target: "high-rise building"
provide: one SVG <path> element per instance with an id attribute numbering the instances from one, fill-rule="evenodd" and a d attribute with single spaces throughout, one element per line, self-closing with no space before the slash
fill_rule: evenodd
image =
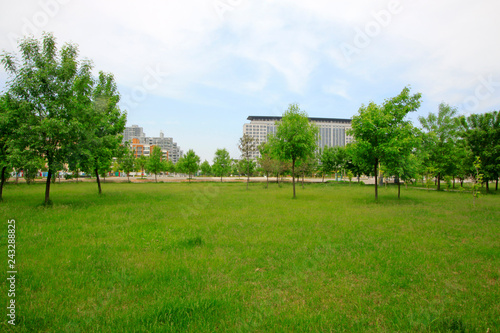
<path id="1" fill-rule="evenodd" d="M 316 124 L 319 129 L 318 143 L 317 141 L 318 148 L 322 149 L 326 146 L 332 147 L 337 146 L 344 146 L 353 141 L 353 137 L 347 134 L 347 130 L 351 128 L 351 119 L 327 118 L 308 118 L 312 123 Z M 243 134 L 246 134 L 254 138 L 258 144 L 267 141 L 268 134 L 276 134 L 276 122 L 281 120 L 282 117 L 274 116 L 250 116 L 246 119 L 251 122 L 243 125 Z M 252 157 L 255 158 L 261 155 L 259 152 L 255 152 Z"/>
<path id="2" fill-rule="evenodd" d="M 160 147 L 165 158 L 170 160 L 175 164 L 183 154 L 176 142 L 173 142 L 173 138 L 169 137 L 165 137 L 163 132 L 160 131 L 160 137 L 147 137 L 143 131 L 143 128 L 133 124 L 131 127 L 126 127 L 123 134 L 123 143 L 128 142 L 134 150 L 137 158 L 142 155 L 149 156 L 151 150 L 154 145 Z"/>

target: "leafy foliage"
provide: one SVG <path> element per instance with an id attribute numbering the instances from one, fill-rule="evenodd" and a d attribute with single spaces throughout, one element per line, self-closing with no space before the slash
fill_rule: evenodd
<path id="1" fill-rule="evenodd" d="M 419 121 L 426 132 L 423 134 L 423 148 L 426 153 L 424 164 L 429 170 L 433 170 L 438 182 L 438 190 L 440 190 L 440 182 L 445 176 L 450 175 L 454 176 L 457 172 L 458 166 L 457 159 L 453 157 L 457 154 L 458 147 L 457 143 L 458 139 L 459 122 L 456 116 L 457 110 L 442 102 L 439 106 L 439 110 L 438 114 L 429 113 L 428 118 L 419 117 Z"/>
<path id="2" fill-rule="evenodd" d="M 163 153 L 160 147 L 158 146 L 152 146 L 152 150 L 151 148 L 149 159 L 148 157 L 145 168 L 151 173 L 155 174 L 155 182 L 157 182 L 157 175 L 164 170 L 164 165 L 162 161 L 163 159 Z"/>
<path id="3" fill-rule="evenodd" d="M 316 141 L 318 133 L 318 129 L 314 124 L 310 123 L 307 114 L 299 108 L 298 104 L 290 104 L 288 109 L 283 115 L 281 120 L 277 125 L 276 134 L 272 143 L 273 147 L 284 160 L 291 160 L 292 166 L 293 198 L 296 198 L 295 187 L 295 165 L 298 159 L 306 159 L 314 154 L 317 148 Z"/>
<path id="4" fill-rule="evenodd" d="M 472 155 L 479 157 L 482 165 L 482 170 L 487 187 L 489 191 L 489 181 L 498 179 L 500 172 L 500 112 L 495 111 L 490 113 L 480 114 L 473 114 L 466 118 L 462 117 L 460 120 L 464 130 L 462 134 L 466 141 Z"/>
<path id="5" fill-rule="evenodd" d="M 410 134 L 412 126 L 410 121 L 405 119 L 408 113 L 415 111 L 420 107 L 421 94 L 410 95 L 410 89 L 406 86 L 398 96 L 386 100 L 380 107 L 371 101 L 367 106 L 362 105 L 358 111 L 358 115 L 353 116 L 351 132 L 362 149 L 363 154 L 359 156 L 364 159 L 364 164 L 371 165 L 375 176 L 375 199 L 378 200 L 378 187 L 377 180 L 379 163 L 385 163 L 389 168 L 394 169 L 396 165 L 400 165 L 399 159 L 403 152 L 409 151 L 413 143 Z"/>
<path id="6" fill-rule="evenodd" d="M 223 176 L 227 176 L 231 171 L 232 163 L 229 153 L 226 149 L 217 149 L 215 153 L 214 160 L 213 159 L 212 171 L 216 177 L 221 177 L 221 181 L 222 183 L 222 178 Z"/>

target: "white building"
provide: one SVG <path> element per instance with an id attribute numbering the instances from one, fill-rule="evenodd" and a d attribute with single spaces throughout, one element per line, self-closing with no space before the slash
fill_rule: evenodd
<path id="1" fill-rule="evenodd" d="M 314 123 L 319 129 L 318 143 L 318 148 L 322 149 L 326 146 L 332 147 L 337 146 L 344 146 L 349 143 L 354 141 L 352 136 L 347 134 L 347 130 L 351 128 L 351 119 L 327 118 L 309 118 L 310 122 Z M 258 144 L 263 142 L 267 142 L 267 135 L 276 133 L 276 122 L 280 121 L 282 117 L 274 116 L 250 116 L 246 119 L 251 122 L 243 125 L 243 134 L 246 134 L 254 138 Z M 253 158 L 257 157 L 261 154 L 257 152 L 253 154 Z"/>

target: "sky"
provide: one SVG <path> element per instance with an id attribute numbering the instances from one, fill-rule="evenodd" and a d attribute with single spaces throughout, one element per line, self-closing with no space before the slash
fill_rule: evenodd
<path id="1" fill-rule="evenodd" d="M 220 0 L 150 1 L 122 0 L 96 1 L 60 0 L 20 1 L 0 0 L 0 51 L 16 53 L 19 38 L 30 35 L 40 39 L 44 31 L 53 33 L 61 47 L 65 43 L 78 44 L 79 58 L 93 60 L 95 75 L 100 71 L 113 73 L 121 95 L 120 108 L 127 112 L 127 126 L 140 125 L 148 136 L 159 136 L 160 131 L 175 140 L 184 152 L 192 148 L 203 160 L 212 161 L 217 148 L 226 148 L 234 159 L 241 157 L 237 145 L 248 116 L 281 116 L 291 103 L 296 103 L 312 117 L 351 118 L 361 106 L 372 101 L 379 104 L 396 95 L 406 86 L 410 86 L 412 93 L 422 93 L 422 107 L 408 117 L 418 126 L 418 117 L 437 112 L 441 101 L 457 108 L 459 114 L 482 113 L 500 109 L 500 21 L 498 17 L 500 2 L 496 0 L 447 0 L 435 1 L 371 0 L 349 1 L 323 0 Z M 0 71 L 0 92 L 5 91 L 9 77 L 2 67 Z"/>

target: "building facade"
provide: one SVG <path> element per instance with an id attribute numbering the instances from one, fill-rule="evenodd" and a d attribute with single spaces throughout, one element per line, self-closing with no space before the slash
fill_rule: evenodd
<path id="1" fill-rule="evenodd" d="M 347 134 L 347 130 L 351 128 L 351 119 L 327 118 L 309 118 L 310 122 L 314 123 L 319 129 L 318 142 L 317 141 L 318 148 L 322 149 L 326 146 L 332 147 L 339 146 L 344 146 L 353 141 L 353 137 Z M 250 116 L 246 119 L 251 122 L 243 125 L 243 134 L 246 134 L 254 138 L 258 144 L 266 142 L 269 134 L 276 134 L 276 122 L 280 121 L 282 117 L 274 116 Z M 259 152 L 255 152 L 252 157 L 255 158 L 261 155 Z"/>
<path id="2" fill-rule="evenodd" d="M 164 158 L 171 160 L 174 164 L 179 160 L 183 153 L 177 143 L 173 141 L 173 138 L 169 137 L 165 137 L 163 132 L 160 131 L 160 137 L 147 137 L 143 131 L 143 128 L 133 124 L 131 127 L 126 127 L 123 133 L 123 143 L 128 142 L 135 153 L 136 157 L 143 155 L 145 156 L 149 156 L 151 151 L 154 146 L 158 146 L 162 150 Z"/>

